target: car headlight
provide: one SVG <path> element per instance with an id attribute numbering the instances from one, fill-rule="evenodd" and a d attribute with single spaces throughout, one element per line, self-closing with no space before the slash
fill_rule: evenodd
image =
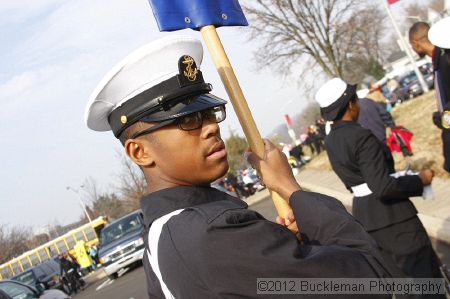
<path id="1" fill-rule="evenodd" d="M 101 258 L 100 259 L 102 264 L 109 262 L 111 259 L 110 257 L 106 256 Z"/>
<path id="2" fill-rule="evenodd" d="M 141 238 L 138 239 L 134 242 L 135 246 L 139 246 L 144 244 L 144 240 Z"/>

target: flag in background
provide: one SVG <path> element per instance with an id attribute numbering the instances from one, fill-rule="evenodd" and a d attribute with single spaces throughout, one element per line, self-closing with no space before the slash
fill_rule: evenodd
<path id="1" fill-rule="evenodd" d="M 287 124 L 289 128 L 292 127 L 292 121 L 289 115 L 287 114 L 284 115 L 284 116 Z"/>
<path id="2" fill-rule="evenodd" d="M 388 4 L 391 5 L 399 1 L 400 0 L 387 0 Z"/>
<path id="3" fill-rule="evenodd" d="M 198 29 L 207 25 L 214 25 L 215 27 L 226 26 L 247 26 L 248 23 L 240 6 L 238 0 L 149 0 L 160 31 L 173 31 L 187 28 Z"/>

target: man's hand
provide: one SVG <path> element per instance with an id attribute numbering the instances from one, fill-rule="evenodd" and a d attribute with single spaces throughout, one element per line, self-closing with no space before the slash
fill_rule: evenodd
<path id="1" fill-rule="evenodd" d="M 248 151 L 246 154 L 247 161 L 257 170 L 258 174 L 265 185 L 271 190 L 276 192 L 284 199 L 288 201 L 293 192 L 300 190 L 300 187 L 293 175 L 291 167 L 288 163 L 286 156 L 274 145 L 269 141 L 264 139 L 265 149 L 264 155 L 261 159 L 254 152 Z"/>
<path id="2" fill-rule="evenodd" d="M 420 171 L 419 174 L 418 174 L 424 186 L 431 185 L 431 183 L 433 179 L 434 175 L 434 171 L 433 171 L 429 169 L 427 169 Z"/>
<path id="3" fill-rule="evenodd" d="M 287 228 L 296 235 L 297 239 L 301 241 L 301 237 L 299 229 L 296 222 L 295 217 L 292 210 L 290 210 L 290 211 L 286 216 L 286 218 L 283 218 L 277 215 L 276 222 L 277 223 Z"/>

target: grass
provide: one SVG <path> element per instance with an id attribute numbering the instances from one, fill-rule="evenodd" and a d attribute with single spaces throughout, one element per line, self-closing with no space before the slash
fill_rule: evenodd
<path id="1" fill-rule="evenodd" d="M 433 169 L 438 177 L 445 178 L 450 178 L 450 175 L 442 168 L 443 162 L 441 131 L 432 123 L 432 113 L 437 110 L 434 91 L 408 101 L 397 106 L 393 110 L 392 115 L 397 125 L 401 125 L 410 130 L 414 135 L 412 142 L 412 147 L 414 155 L 412 157 L 404 158 L 401 153 L 394 153 L 395 166 L 397 170 L 403 170 L 409 162 L 412 169 L 418 171 L 425 168 L 429 168 Z M 306 167 L 310 169 L 332 170 L 326 153 L 322 153 L 316 156 Z M 309 154 L 308 149 L 304 149 Z"/>

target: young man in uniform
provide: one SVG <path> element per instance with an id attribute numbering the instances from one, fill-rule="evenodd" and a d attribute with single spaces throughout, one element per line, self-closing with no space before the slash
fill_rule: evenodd
<path id="1" fill-rule="evenodd" d="M 159 40 L 142 47 L 127 57 L 106 76 L 94 92 L 87 107 L 86 116 L 87 125 L 92 129 L 100 131 L 111 130 L 122 143 L 127 154 L 142 170 L 148 183 L 148 194 L 142 198 L 141 204 L 146 227 L 144 263 L 150 298 L 257 298 L 257 278 L 270 277 L 340 277 L 357 278 L 389 276 L 374 242 L 359 223 L 354 220 L 337 200 L 323 195 L 302 191 L 295 179 L 284 155 L 272 143 L 266 142 L 266 152 L 262 160 L 250 153 L 248 158 L 256 168 L 267 187 L 279 193 L 290 205 L 304 236 L 302 245 L 292 232 L 284 226 L 267 220 L 257 213 L 247 209 L 246 203 L 210 187 L 210 183 L 225 175 L 228 169 L 227 155 L 218 124 L 225 119 L 225 101 L 210 94 L 211 85 L 205 83 L 199 67 L 202 60 L 203 50 L 200 42 L 190 37 L 173 37 Z"/>
<path id="2" fill-rule="evenodd" d="M 365 228 L 377 242 L 384 258 L 390 268 L 394 277 L 440 277 L 440 272 L 435 254 L 428 237 L 417 215 L 417 211 L 408 197 L 422 195 L 424 186 L 431 184 L 433 173 L 429 170 L 422 171 L 417 175 L 407 175 L 396 178 L 390 175 L 395 173 L 393 158 L 389 151 L 384 150 L 383 143 L 369 130 L 364 128 L 357 123 L 359 112 L 358 98 L 356 94 L 356 85 L 350 85 L 338 78 L 334 78 L 319 89 L 315 97 L 321 108 L 322 116 L 329 121 L 333 121 L 330 132 L 325 141 L 325 147 L 333 169 L 344 184 L 354 195 L 352 208 L 354 217 L 363 224 Z"/>
<path id="3" fill-rule="evenodd" d="M 449 32 L 450 26 L 450 16 L 435 24 L 431 30 L 427 23 L 423 22 L 417 22 L 409 29 L 409 38 L 411 46 L 420 57 L 428 56 L 432 58 L 433 62 L 436 96 L 438 112 L 433 113 L 433 121 L 436 126 L 442 130 L 441 136 L 443 144 L 444 164 L 444 169 L 450 173 L 450 36 Z"/>

